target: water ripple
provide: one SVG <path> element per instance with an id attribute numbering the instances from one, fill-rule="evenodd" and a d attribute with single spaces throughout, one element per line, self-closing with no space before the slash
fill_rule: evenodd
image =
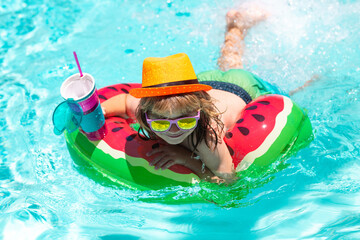
<path id="1" fill-rule="evenodd" d="M 70 51 L 77 50 L 84 70 L 93 73 L 100 87 L 120 81 L 141 82 L 141 61 L 148 56 L 163 56 L 170 53 L 188 52 L 197 72 L 216 68 L 216 61 L 223 38 L 225 24 L 224 15 L 234 5 L 234 1 L 169 1 L 165 2 L 147 1 L 135 5 L 132 1 L 85 1 L 5 0 L 0 3 L 0 222 L 1 236 L 5 239 L 21 239 L 24 235 L 36 239 L 112 239 L 120 237 L 134 239 L 150 237 L 167 239 L 186 238 L 273 239 L 284 238 L 325 238 L 330 234 L 339 237 L 358 238 L 359 225 L 358 166 L 360 144 L 359 83 L 359 3 L 355 1 L 274 1 L 264 4 L 272 13 L 269 19 L 253 28 L 247 34 L 244 61 L 246 69 L 253 70 L 263 78 L 277 84 L 288 91 L 300 86 L 314 74 L 320 75 L 320 80 L 294 96 L 294 100 L 307 109 L 315 131 L 315 139 L 309 147 L 288 159 L 282 159 L 263 173 L 239 174 L 240 180 L 231 186 L 204 183 L 188 188 L 172 188 L 159 191 L 132 191 L 110 183 L 96 182 L 81 174 L 90 170 L 75 165 L 68 153 L 64 139 L 52 135 L 51 112 L 61 100 L 59 89 L 61 82 L 77 70 Z M 199 204 L 183 204 L 187 199 L 200 200 Z M 175 205 L 162 204 L 169 200 Z"/>

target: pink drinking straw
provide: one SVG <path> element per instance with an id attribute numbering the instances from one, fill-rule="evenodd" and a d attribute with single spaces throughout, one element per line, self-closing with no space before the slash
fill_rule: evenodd
<path id="1" fill-rule="evenodd" d="M 83 76 L 79 62 L 77 56 L 76 52 L 75 51 L 73 52 L 77 65 L 78 69 L 80 73 L 80 77 L 84 77 Z"/>

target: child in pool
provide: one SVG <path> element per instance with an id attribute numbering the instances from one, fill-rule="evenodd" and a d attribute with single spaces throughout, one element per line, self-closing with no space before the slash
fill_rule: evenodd
<path id="1" fill-rule="evenodd" d="M 157 169 L 166 169 L 175 164 L 181 164 L 194 171 L 200 178 L 218 182 L 231 182 L 235 176 L 231 155 L 223 139 L 226 132 L 234 126 L 246 104 L 242 98 L 230 92 L 214 89 L 207 85 L 199 84 L 190 60 L 186 54 L 181 53 L 163 58 L 145 58 L 143 65 L 143 73 L 142 88 L 134 89 L 128 94 L 122 94 L 105 101 L 102 105 L 105 117 L 116 116 L 135 118 L 150 138 L 160 139 L 161 143 L 159 147 L 146 154 L 153 160 L 149 163 Z M 227 15 L 227 31 L 219 62 L 220 69 L 238 68 L 242 67 L 241 57 L 242 53 L 242 41 L 248 29 L 259 21 L 264 19 L 266 15 L 257 13 L 253 16 L 248 11 L 244 10 L 240 12 L 230 11 Z"/>

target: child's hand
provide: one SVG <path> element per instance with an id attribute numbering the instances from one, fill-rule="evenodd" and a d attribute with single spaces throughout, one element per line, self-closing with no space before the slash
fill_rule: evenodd
<path id="1" fill-rule="evenodd" d="M 103 115 L 106 117 L 106 111 L 104 107 L 102 106 L 101 105 Z"/>
<path id="2" fill-rule="evenodd" d="M 208 180 L 209 182 L 214 183 L 221 184 L 226 182 L 226 180 L 221 178 L 217 176 L 214 176 L 209 179 Z"/>
<path id="3" fill-rule="evenodd" d="M 231 173 L 217 173 L 217 176 L 211 177 L 209 181 L 208 179 L 209 182 L 220 184 L 225 183 L 226 185 L 234 183 L 239 178 L 236 175 L 235 171 Z"/>
<path id="4" fill-rule="evenodd" d="M 187 161 L 192 158 L 191 157 L 191 152 L 187 149 L 181 146 L 173 145 L 160 145 L 158 148 L 154 149 L 146 154 L 148 156 L 155 156 L 153 160 L 150 163 L 150 165 L 155 167 L 155 169 L 160 169 L 164 170 L 167 169 L 176 164 L 178 164 L 186 166 Z"/>

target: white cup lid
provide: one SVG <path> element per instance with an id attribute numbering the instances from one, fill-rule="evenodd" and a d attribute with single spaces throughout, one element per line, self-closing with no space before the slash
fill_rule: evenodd
<path id="1" fill-rule="evenodd" d="M 68 99 L 71 98 L 75 100 L 76 101 L 86 97 L 88 95 L 92 92 L 95 86 L 95 81 L 93 77 L 90 74 L 84 73 L 82 78 L 78 73 L 71 76 L 64 81 L 61 87 L 60 91 L 61 95 L 64 99 Z"/>

